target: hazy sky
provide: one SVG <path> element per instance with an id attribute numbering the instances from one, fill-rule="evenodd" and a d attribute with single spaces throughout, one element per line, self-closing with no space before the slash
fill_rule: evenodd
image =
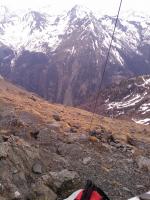
<path id="1" fill-rule="evenodd" d="M 115 14 L 117 10 L 120 0 L 0 0 L 0 4 L 3 5 L 5 5 L 12 8 L 12 9 L 25 8 L 33 8 L 38 9 L 36 8 L 44 7 L 48 5 L 52 5 L 55 7 L 57 7 L 57 10 L 60 10 L 68 8 L 76 4 L 84 5 L 92 10 L 100 11 L 105 12 L 108 14 Z M 140 11 L 148 13 L 150 13 L 150 0 L 123 0 L 122 9 L 121 11 L 123 12 L 129 10 Z"/>

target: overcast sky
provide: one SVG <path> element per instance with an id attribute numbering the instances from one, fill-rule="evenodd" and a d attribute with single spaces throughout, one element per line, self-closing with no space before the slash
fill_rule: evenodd
<path id="1" fill-rule="evenodd" d="M 32 8 L 37 9 L 41 7 L 44 7 L 48 5 L 52 5 L 57 8 L 57 10 L 67 9 L 71 7 L 76 4 L 84 5 L 92 10 L 105 12 L 107 14 L 115 14 L 117 10 L 120 0 L 0 0 L 0 4 L 3 5 L 5 5 L 12 8 L 12 9 L 25 8 Z M 150 13 L 150 0 L 123 0 L 122 9 L 121 11 L 124 12 L 128 10 L 141 11 L 143 12 Z"/>

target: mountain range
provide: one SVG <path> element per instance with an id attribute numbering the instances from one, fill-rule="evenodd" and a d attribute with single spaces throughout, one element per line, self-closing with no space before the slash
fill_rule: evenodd
<path id="1" fill-rule="evenodd" d="M 7 7 L 0 7 L 0 73 L 6 78 L 24 87 L 30 91 L 36 92 L 36 93 L 52 102 L 63 103 L 69 105 L 77 105 L 82 104 L 97 91 L 102 72 L 111 38 L 113 28 L 115 21 L 115 17 L 106 15 L 96 14 L 88 9 L 77 5 L 70 10 L 65 11 L 58 15 L 53 14 L 50 9 L 37 11 L 31 10 L 11 12 Z M 109 85 L 112 83 L 117 83 L 127 78 L 142 75 L 150 74 L 150 33 L 150 16 L 133 13 L 120 16 L 117 27 L 109 60 L 104 79 L 103 86 Z"/>

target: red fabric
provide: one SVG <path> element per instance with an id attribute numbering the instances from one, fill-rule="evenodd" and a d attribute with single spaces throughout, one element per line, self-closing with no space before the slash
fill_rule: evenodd
<path id="1" fill-rule="evenodd" d="M 91 200 L 103 200 L 103 199 L 98 192 L 94 191 L 93 191 L 91 196 L 90 199 Z M 82 196 L 83 191 L 82 191 L 77 195 L 76 200 L 80 200 Z"/>

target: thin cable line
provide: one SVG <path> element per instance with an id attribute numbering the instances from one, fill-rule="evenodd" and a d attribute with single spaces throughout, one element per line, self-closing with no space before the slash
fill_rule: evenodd
<path id="1" fill-rule="evenodd" d="M 102 73 L 102 74 L 99 84 L 98 91 L 95 102 L 93 111 L 92 114 L 93 112 L 91 119 L 90 126 L 89 130 L 91 130 L 92 125 L 94 118 L 97 106 L 98 101 L 100 94 L 101 89 L 103 80 L 104 79 L 104 75 L 106 71 L 106 68 L 108 64 L 110 52 L 112 47 L 112 43 L 114 39 L 115 32 L 117 25 L 118 21 L 121 8 L 123 0 L 120 0 L 120 2 L 117 15 L 115 22 L 115 23 L 111 39 L 108 51 L 106 58 L 106 59 Z"/>

